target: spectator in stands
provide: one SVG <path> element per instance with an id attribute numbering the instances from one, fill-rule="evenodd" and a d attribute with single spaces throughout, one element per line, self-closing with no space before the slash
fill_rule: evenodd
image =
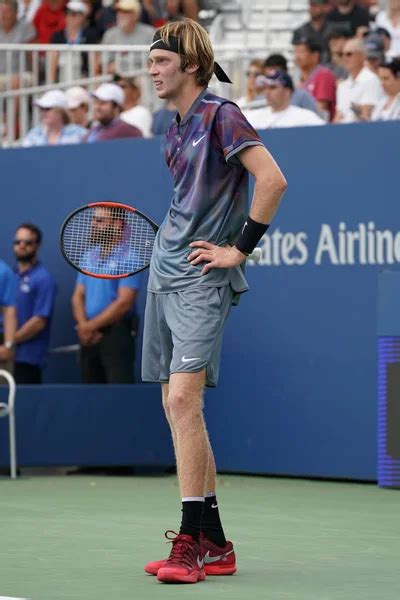
<path id="1" fill-rule="evenodd" d="M 99 124 L 91 128 L 84 141 L 89 143 L 105 141 L 120 138 L 143 137 L 141 131 L 137 128 L 121 120 L 120 116 L 124 103 L 124 92 L 119 86 L 113 83 L 104 83 L 99 86 L 96 91 L 92 93 L 94 100 L 94 106 L 93 117 Z"/>
<path id="2" fill-rule="evenodd" d="M 15 334 L 16 330 L 15 287 L 15 278 L 13 273 L 6 263 L 0 260 L 0 369 L 4 369 L 10 372 L 13 371 L 14 354 Z"/>
<path id="3" fill-rule="evenodd" d="M 137 275 L 122 279 L 99 279 L 79 274 L 72 298 L 72 310 L 81 347 L 80 357 L 81 375 L 83 383 L 134 383 L 133 367 L 135 352 L 135 339 L 137 328 L 137 321 L 135 308 L 137 295 L 140 285 L 140 276 Z M 109 236 L 110 232 L 122 236 L 124 224 L 117 216 L 112 216 L 109 209 L 98 208 L 94 216 L 93 226 L 95 239 L 100 239 L 103 231 Z M 107 256 L 103 260 L 110 260 Z"/>
<path id="4" fill-rule="evenodd" d="M 400 57 L 384 63 L 380 67 L 378 72 L 381 83 L 384 90 L 385 96 L 376 106 L 373 111 L 371 120 L 375 121 L 390 120 L 400 120 Z"/>
<path id="5" fill-rule="evenodd" d="M 39 99 L 35 101 L 35 105 L 39 107 L 41 124 L 31 129 L 27 134 L 23 141 L 23 146 L 28 147 L 33 146 L 56 145 L 74 144 L 82 142 L 87 132 L 84 128 L 71 123 L 67 111 L 67 99 L 65 93 L 59 90 L 52 90 L 47 92 Z"/>
<path id="6" fill-rule="evenodd" d="M 291 100 L 291 105 L 307 109 L 319 114 L 319 112 L 316 101 L 312 95 L 307 90 L 300 88 L 296 88 L 293 92 Z M 287 61 L 283 55 L 279 54 L 272 54 L 264 61 L 264 73 L 267 77 L 272 72 L 279 70 L 286 72 L 288 72 Z M 258 85 L 264 89 L 263 80 L 258 77 Z"/>
<path id="7" fill-rule="evenodd" d="M 89 112 L 91 101 L 90 95 L 83 87 L 75 86 L 66 90 L 67 104 L 68 112 L 71 122 L 76 125 L 89 129 L 91 125 L 91 122 L 89 118 Z"/>
<path id="8" fill-rule="evenodd" d="M 28 23 L 32 23 L 34 16 L 41 4 L 41 0 L 18 0 L 18 19 L 22 19 Z"/>
<path id="9" fill-rule="evenodd" d="M 258 87 L 256 82 L 258 76 L 263 74 L 263 61 L 260 59 L 252 59 L 249 64 L 246 74 L 247 79 L 246 82 L 246 89 L 245 94 L 235 101 L 240 108 L 253 106 L 259 104 L 261 100 L 261 105 L 265 105 L 265 99 L 262 93 L 262 89 Z"/>
<path id="10" fill-rule="evenodd" d="M 158 28 L 168 21 L 181 19 L 185 16 L 194 20 L 198 20 L 199 4 L 198 0 L 142 0 L 142 7 L 141 22 L 151 25 Z"/>
<path id="11" fill-rule="evenodd" d="M 53 34 L 57 31 L 62 30 L 65 26 L 65 0 L 43 0 L 34 17 L 33 23 L 37 33 L 36 42 L 43 44 L 48 44 Z"/>
<path id="12" fill-rule="evenodd" d="M 295 41 L 294 48 L 295 61 L 301 72 L 301 78 L 299 87 L 307 90 L 316 100 L 320 113 L 324 115 L 325 120 L 331 121 L 335 115 L 336 93 L 336 81 L 334 75 L 328 68 L 324 67 L 320 64 L 321 50 L 320 44 L 312 38 L 303 39 L 299 39 Z"/>
<path id="13" fill-rule="evenodd" d="M 18 44 L 31 42 L 36 36 L 35 30 L 31 24 L 17 18 L 17 14 L 18 6 L 16 0 L 1 0 L 0 5 L 0 44 Z M 8 66 L 7 52 L 1 50 L 0 55 L 0 91 L 4 91 L 8 88 L 13 89 L 17 89 L 23 85 L 29 85 L 32 80 L 31 74 L 27 72 L 23 73 L 21 83 L 19 72 L 19 53 L 12 52 Z"/>
<path id="14" fill-rule="evenodd" d="M 123 110 L 120 116 L 121 120 L 138 128 L 142 133 L 144 137 L 150 137 L 151 135 L 152 115 L 149 109 L 140 103 L 141 95 L 141 87 L 137 78 L 123 77 L 119 75 L 115 75 L 114 80 L 124 92 L 124 101 Z"/>
<path id="15" fill-rule="evenodd" d="M 337 109 L 335 122 L 341 122 L 345 123 L 369 120 L 375 106 L 380 102 L 383 97 L 383 90 L 380 82 L 378 76 L 364 65 L 366 55 L 363 42 L 358 39 L 354 38 L 347 41 L 344 48 L 344 54 L 345 66 L 349 73 L 349 77 L 344 81 L 340 82 L 338 86 L 337 99 Z"/>
<path id="16" fill-rule="evenodd" d="M 376 18 L 376 24 L 381 27 L 387 30 L 391 36 L 391 44 L 388 53 L 388 57 L 400 57 L 400 0 L 387 0 L 387 5 L 386 9 L 379 12 Z"/>
<path id="17" fill-rule="evenodd" d="M 270 73 L 266 79 L 265 92 L 268 103 L 268 106 L 242 111 L 253 127 L 257 129 L 263 129 L 277 127 L 289 127 L 315 125 L 324 125 L 325 121 L 312 111 L 291 105 L 291 101 L 294 90 L 293 82 L 290 76 L 285 72 L 280 70 Z"/>
<path id="18" fill-rule="evenodd" d="M 53 44 L 67 44 L 72 45 L 93 44 L 97 44 L 97 38 L 96 31 L 87 25 L 88 7 L 82 0 L 70 0 L 66 5 L 65 28 L 52 34 L 50 41 Z M 88 57 L 88 53 L 74 54 L 72 57 L 65 54 L 59 56 L 59 52 L 51 52 L 50 57 L 50 81 L 54 82 L 58 80 L 62 81 L 78 79 L 89 74 Z"/>
<path id="19" fill-rule="evenodd" d="M 386 59 L 390 59 L 390 51 L 392 39 L 391 35 L 387 29 L 378 26 L 373 29 L 373 33 L 380 35 L 383 41 L 384 45 L 384 50 Z"/>
<path id="20" fill-rule="evenodd" d="M 318 41 L 322 49 L 321 58 L 321 62 L 325 64 L 329 60 L 328 45 L 329 24 L 327 22 L 327 14 L 330 8 L 330 0 L 309 0 L 309 5 L 310 21 L 295 30 L 293 36 L 292 43 L 295 44 L 297 40 L 302 39 L 313 38 Z"/>
<path id="21" fill-rule="evenodd" d="M 117 13 L 117 21 L 116 26 L 112 27 L 106 31 L 102 39 L 102 44 L 117 45 L 151 45 L 154 33 L 154 28 L 139 22 L 141 8 L 138 0 L 118 0 L 115 6 Z M 140 61 L 131 62 L 128 56 L 122 55 L 119 68 L 123 72 L 127 72 L 133 68 L 140 67 Z M 115 72 L 115 58 L 111 56 L 108 66 L 109 72 Z"/>
<path id="22" fill-rule="evenodd" d="M 369 68 L 373 72 L 378 75 L 378 70 L 381 63 L 384 62 L 385 57 L 384 46 L 384 42 L 382 38 L 379 34 L 371 33 L 364 38 L 364 44 L 366 53 L 366 57 L 365 66 Z"/>
<path id="23" fill-rule="evenodd" d="M 337 81 L 344 80 L 348 75 L 348 74 L 344 66 L 343 53 L 344 46 L 349 36 L 339 27 L 333 27 L 328 36 L 328 41 L 330 60 L 326 65 L 333 73 Z"/>
<path id="24" fill-rule="evenodd" d="M 14 249 L 17 265 L 15 276 L 17 289 L 16 294 L 17 328 L 15 336 L 15 378 L 17 384 L 40 384 L 42 380 L 42 372 L 49 343 L 50 331 L 50 325 L 53 312 L 56 290 L 55 282 L 52 276 L 38 259 L 38 254 L 42 238 L 42 233 L 38 227 L 30 223 L 24 223 L 19 226 L 15 234 Z"/>
<path id="25" fill-rule="evenodd" d="M 334 24 L 339 24 L 345 28 L 346 32 L 349 36 L 355 36 L 358 28 L 364 26 L 369 27 L 370 17 L 369 12 L 366 8 L 359 6 L 355 0 L 336 0 L 337 7 L 327 14 L 327 21 Z"/>
<path id="26" fill-rule="evenodd" d="M 177 113 L 177 109 L 169 99 L 164 108 L 157 111 L 153 114 L 152 133 L 154 136 L 158 135 L 162 135 L 166 133 L 171 125 L 172 121 Z"/>

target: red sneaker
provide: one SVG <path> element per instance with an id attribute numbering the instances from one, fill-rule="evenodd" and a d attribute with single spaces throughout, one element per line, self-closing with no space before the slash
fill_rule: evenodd
<path id="1" fill-rule="evenodd" d="M 177 534 L 172 531 L 167 531 L 164 536 L 172 542 L 172 548 L 169 556 L 157 573 L 157 577 L 160 582 L 171 583 L 196 583 L 205 579 L 204 564 L 199 542 L 193 540 L 192 536 L 183 534 Z M 166 534 L 171 533 L 176 537 L 171 538 Z"/>
<path id="2" fill-rule="evenodd" d="M 232 541 L 227 541 L 225 546 L 223 547 L 218 546 L 202 534 L 200 534 L 200 541 L 202 554 L 204 562 L 204 568 L 207 575 L 233 575 L 236 571 L 236 559 Z"/>
<path id="3" fill-rule="evenodd" d="M 201 533 L 200 536 L 200 540 L 201 550 L 204 561 L 204 570 L 207 575 L 233 575 L 236 571 L 236 559 L 233 547 L 232 542 L 228 541 L 224 547 L 219 547 Z M 152 575 L 157 575 L 159 569 L 165 565 L 166 559 L 147 563 L 144 568 L 145 572 Z"/>

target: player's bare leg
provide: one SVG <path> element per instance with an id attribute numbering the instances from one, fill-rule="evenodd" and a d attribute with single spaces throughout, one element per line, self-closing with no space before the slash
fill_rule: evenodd
<path id="1" fill-rule="evenodd" d="M 162 582 L 181 582 L 194 583 L 205 578 L 200 540 L 201 522 L 204 505 L 204 493 L 209 455 L 209 442 L 203 416 L 203 391 L 205 379 L 205 371 L 198 373 L 176 373 L 171 375 L 169 385 L 163 388 L 163 402 L 167 418 L 170 425 L 176 453 L 178 480 L 182 498 L 182 520 L 179 534 L 171 539 L 173 546 L 169 557 L 157 572 L 158 579 Z"/>
<path id="2" fill-rule="evenodd" d="M 176 436 L 177 464 L 179 483 L 182 498 L 203 498 L 206 480 L 209 457 L 209 442 L 203 415 L 203 394 L 205 378 L 205 370 L 197 373 L 175 373 L 171 375 L 167 403 L 171 424 Z"/>

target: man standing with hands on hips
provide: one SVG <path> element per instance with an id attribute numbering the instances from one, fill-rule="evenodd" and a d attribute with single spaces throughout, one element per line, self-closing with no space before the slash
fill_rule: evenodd
<path id="1" fill-rule="evenodd" d="M 174 192 L 170 208 L 156 237 L 150 268 L 144 330 L 142 370 L 143 381 L 161 382 L 163 405 L 173 438 L 182 503 L 182 518 L 179 533 L 166 532 L 173 545 L 168 559 L 150 562 L 145 567 L 146 572 L 157 576 L 160 582 L 194 583 L 204 580 L 206 574 L 227 575 L 236 572 L 236 560 L 232 543 L 226 540 L 219 514 L 216 496 L 216 467 L 203 416 L 203 387 L 217 385 L 223 327 L 233 301 L 248 288 L 241 266 L 266 231 L 286 187 L 285 178 L 255 131 L 235 104 L 208 91 L 207 86 L 214 72 L 220 81 L 230 82 L 229 78 L 216 62 L 207 32 L 196 21 L 184 20 L 168 23 L 156 31 L 149 53 L 149 71 L 159 98 L 172 101 L 178 111 L 167 133 L 166 159 L 173 178 Z M 248 215 L 248 173 L 255 177 L 255 189 L 251 209 Z"/>

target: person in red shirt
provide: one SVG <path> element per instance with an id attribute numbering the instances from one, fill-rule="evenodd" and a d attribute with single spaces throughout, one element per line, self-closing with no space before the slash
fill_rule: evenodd
<path id="1" fill-rule="evenodd" d="M 50 43 L 50 40 L 52 36 L 56 31 L 63 30 L 65 26 L 65 8 L 66 0 L 44 0 L 36 12 L 33 20 L 33 24 L 37 32 L 36 42 L 46 44 Z"/>
<path id="2" fill-rule="evenodd" d="M 294 51 L 295 61 L 301 73 L 301 79 L 299 87 L 307 90 L 316 100 L 321 113 L 325 116 L 327 121 L 332 121 L 335 115 L 336 95 L 336 80 L 331 70 L 321 65 L 320 60 L 322 48 L 319 42 L 311 38 L 297 39 L 294 42 Z"/>

